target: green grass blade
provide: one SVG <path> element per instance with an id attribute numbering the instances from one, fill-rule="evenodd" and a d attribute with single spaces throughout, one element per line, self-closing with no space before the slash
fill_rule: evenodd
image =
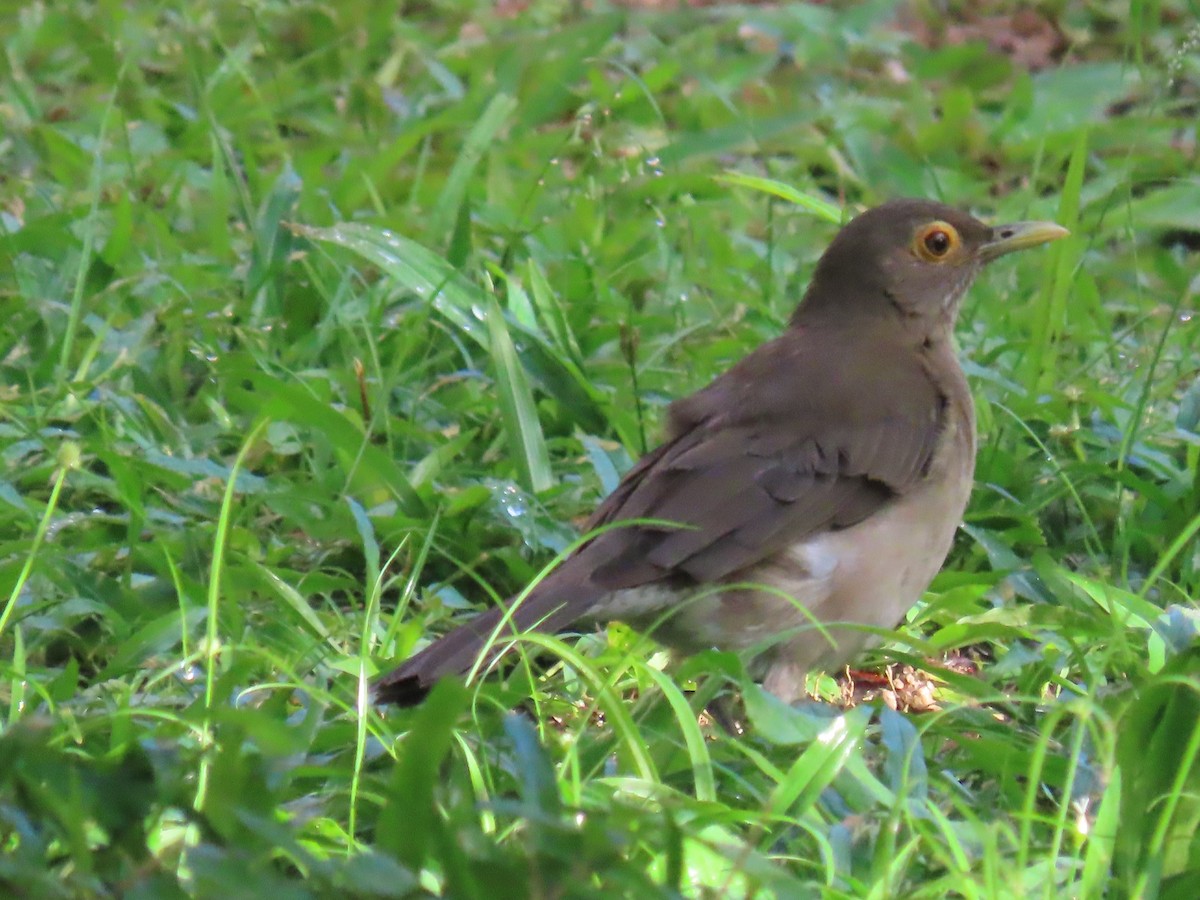
<path id="1" fill-rule="evenodd" d="M 788 184 L 772 179 L 740 172 L 727 172 L 714 178 L 717 182 L 733 186 L 749 188 L 787 201 L 828 222 L 839 225 L 844 221 L 845 213 L 840 207 L 813 194 L 800 191 Z"/>
<path id="2" fill-rule="evenodd" d="M 468 184 L 480 161 L 518 105 L 517 100 L 508 94 L 501 93 L 493 97 L 468 133 L 461 150 L 451 169 L 433 210 L 431 227 L 434 234 L 443 235 L 448 234 L 464 202 Z"/>
<path id="3" fill-rule="evenodd" d="M 231 467 L 222 498 L 213 539 L 212 557 L 209 569 L 205 632 L 205 644 L 202 650 L 204 666 L 203 720 L 200 727 L 201 739 L 206 746 L 212 742 L 215 714 L 215 690 L 221 645 L 220 613 L 222 592 L 221 587 L 225 571 L 225 558 L 238 480 L 237 476 L 244 466 L 247 456 L 268 423 L 264 418 L 246 437 Z M 212 759 L 207 753 L 201 760 L 197 778 L 194 808 L 199 812 L 205 808 L 209 786 L 209 778 L 212 768 Z"/>
<path id="4" fill-rule="evenodd" d="M 711 759 L 706 740 L 700 729 L 696 715 L 675 683 L 661 671 L 635 660 L 636 668 L 656 683 L 671 707 L 683 736 L 692 772 L 696 799 L 705 802 L 717 802 L 717 795 Z"/>
<path id="5" fill-rule="evenodd" d="M 498 305 L 493 300 L 488 307 L 490 347 L 495 373 L 499 405 L 513 460 L 517 466 L 524 485 L 535 492 L 540 492 L 552 486 L 555 481 L 533 395 Z"/>

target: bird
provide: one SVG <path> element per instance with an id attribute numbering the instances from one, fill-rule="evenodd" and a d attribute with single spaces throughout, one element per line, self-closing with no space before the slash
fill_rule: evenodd
<path id="1" fill-rule="evenodd" d="M 956 207 L 925 199 L 895 199 L 862 212 L 842 227 L 817 262 L 808 287 L 781 335 L 760 346 L 700 390 L 669 405 L 665 440 L 635 463 L 590 517 L 584 532 L 592 536 L 516 600 L 491 608 L 449 632 L 373 682 L 377 702 L 414 706 L 439 679 L 488 668 L 523 630 L 559 633 L 580 622 L 623 621 L 679 653 L 713 648 L 747 652 L 751 669 L 767 690 L 789 704 L 803 697 L 806 673 L 840 667 L 873 640 L 873 630 L 893 628 L 922 596 L 949 553 L 973 486 L 976 436 L 973 400 L 955 349 L 954 329 L 963 296 L 984 265 L 1006 254 L 1062 238 L 1070 232 L 1049 220 L 991 226 Z"/>

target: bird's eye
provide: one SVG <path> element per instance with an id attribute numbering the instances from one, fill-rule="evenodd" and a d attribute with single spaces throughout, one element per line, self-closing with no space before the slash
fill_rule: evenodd
<path id="1" fill-rule="evenodd" d="M 927 251 L 936 256 L 942 256 L 949 251 L 951 244 L 951 238 L 947 232 L 940 230 L 934 230 L 925 235 L 923 242 Z"/>
<path id="2" fill-rule="evenodd" d="M 947 258 L 959 247 L 961 240 L 957 230 L 947 222 L 937 221 L 925 226 L 918 231 L 914 244 L 914 248 L 918 256 L 928 262 L 938 262 Z"/>

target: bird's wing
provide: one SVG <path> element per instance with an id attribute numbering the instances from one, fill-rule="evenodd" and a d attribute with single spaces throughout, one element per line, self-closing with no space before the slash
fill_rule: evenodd
<path id="1" fill-rule="evenodd" d="M 946 399 L 914 351 L 886 341 L 852 359 L 830 359 L 828 334 L 794 331 L 756 351 L 707 388 L 672 407 L 673 436 L 636 465 L 593 515 L 588 527 L 637 519 L 663 520 L 680 526 L 638 524 L 606 530 L 563 565 L 590 586 L 614 590 L 682 577 L 700 584 L 727 578 L 815 532 L 851 526 L 917 484 L 930 467 L 943 426 Z"/>

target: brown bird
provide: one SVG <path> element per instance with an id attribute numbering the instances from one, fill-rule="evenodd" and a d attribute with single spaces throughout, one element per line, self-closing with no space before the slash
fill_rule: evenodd
<path id="1" fill-rule="evenodd" d="M 1048 221 L 990 227 L 966 213 L 938 203 L 911 199 L 890 202 L 860 214 L 840 231 L 819 261 L 808 290 L 782 336 L 764 344 L 708 386 L 670 406 L 667 440 L 639 461 L 593 514 L 587 530 L 609 526 L 572 554 L 509 609 L 491 609 L 429 645 L 374 684 L 380 702 L 417 702 L 439 678 L 469 671 L 483 652 L 486 666 L 524 629 L 557 632 L 580 620 L 628 622 L 676 650 L 756 649 L 754 665 L 766 688 L 788 702 L 802 695 L 806 671 L 837 667 L 868 643 L 871 628 L 892 628 L 917 601 L 945 560 L 971 491 L 976 452 L 973 402 L 951 341 L 961 298 L 984 264 L 1006 253 L 1058 239 L 1069 232 Z"/>

